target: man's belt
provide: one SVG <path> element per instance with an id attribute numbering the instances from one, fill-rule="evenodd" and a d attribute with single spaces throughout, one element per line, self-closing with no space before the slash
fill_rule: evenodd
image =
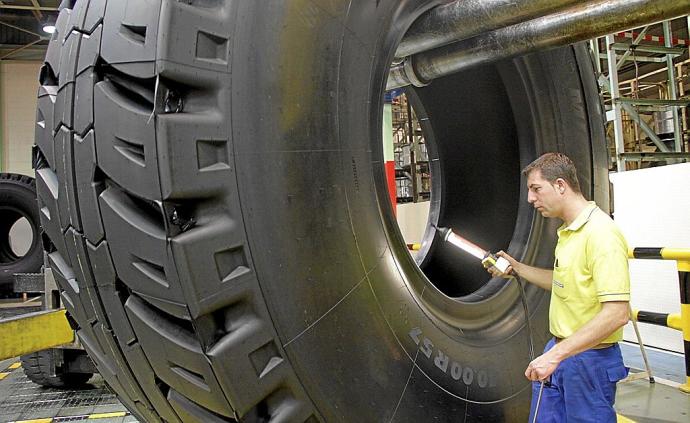
<path id="1" fill-rule="evenodd" d="M 617 344 L 617 343 L 613 342 L 615 343 L 601 343 L 590 348 L 591 349 L 603 349 L 611 347 Z M 555 342 L 556 343 L 558 343 L 564 340 L 566 338 L 561 338 L 554 336 Z"/>

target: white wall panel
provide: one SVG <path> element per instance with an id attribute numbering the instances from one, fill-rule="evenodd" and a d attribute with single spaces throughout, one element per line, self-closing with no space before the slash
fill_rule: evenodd
<path id="1" fill-rule="evenodd" d="M 640 170 L 611 174 L 610 178 L 614 186 L 614 218 L 626 237 L 631 247 L 663 247 L 690 248 L 690 190 L 687 186 L 690 182 L 690 164 L 677 164 Z M 664 313 L 678 313 L 680 309 L 677 267 L 675 261 L 630 260 L 632 298 L 631 303 L 633 308 Z M 666 328 L 639 323 L 644 344 L 681 352 L 683 345 L 681 332 Z M 627 340 L 635 341 L 635 335 L 629 323 L 624 334 Z"/>
<path id="2" fill-rule="evenodd" d="M 39 85 L 38 78 L 41 62 L 4 61 L 0 65 L 0 111 L 1 109 L 0 121 L 2 136 L 3 161 L 2 166 L 3 171 L 19 173 L 34 176 L 31 167 L 31 147 L 34 142 L 34 131 L 36 108 L 36 96 Z"/>

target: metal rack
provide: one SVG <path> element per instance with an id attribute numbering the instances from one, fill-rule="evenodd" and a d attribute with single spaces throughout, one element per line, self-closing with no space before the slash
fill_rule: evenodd
<path id="1" fill-rule="evenodd" d="M 690 150 L 687 145 L 690 132 L 687 109 L 690 99 L 685 93 L 684 84 L 690 68 L 690 61 L 687 57 L 689 41 L 673 37 L 671 21 L 666 21 L 637 31 L 609 35 L 604 38 L 591 40 L 599 82 L 603 92 L 607 111 L 607 120 L 610 124 L 609 131 L 612 170 L 623 171 L 653 165 L 678 163 L 690 159 Z M 621 81 L 620 74 L 626 63 L 634 63 L 635 77 Z M 642 75 L 638 71 L 640 64 L 659 63 L 660 68 Z M 686 22 L 690 28 L 690 18 L 682 18 Z M 661 32 L 661 36 L 650 35 L 654 32 Z M 664 80 L 654 80 L 664 74 Z M 603 44 L 606 53 L 600 51 Z"/>
<path id="2" fill-rule="evenodd" d="M 431 180 L 427 147 L 418 119 L 404 93 L 392 100 L 393 139 L 397 198 L 397 203 L 403 203 L 429 201 L 431 188 Z"/>

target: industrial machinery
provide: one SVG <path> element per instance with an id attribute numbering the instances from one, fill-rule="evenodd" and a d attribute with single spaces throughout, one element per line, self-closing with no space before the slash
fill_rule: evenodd
<path id="1" fill-rule="evenodd" d="M 531 386 L 522 373 L 531 351 L 519 286 L 488 278 L 485 270 L 458 257 L 436 235 L 431 225 L 452 227 L 490 249 L 503 248 L 522 261 L 539 266 L 551 265 L 556 226 L 535 214 L 524 199 L 520 168 L 545 151 L 564 151 L 576 162 L 584 194 L 604 206 L 608 204 L 607 158 L 601 105 L 589 51 L 575 41 L 689 13 L 690 0 L 523 1 L 380 1 L 65 0 L 40 75 L 35 156 L 40 216 L 50 247 L 48 259 L 77 334 L 102 376 L 136 417 L 143 421 L 496 421 L 525 421 Z M 381 114 L 384 90 L 403 85 L 423 126 L 433 177 L 429 228 L 416 260 L 411 257 L 397 228 L 389 200 L 381 150 Z M 548 297 L 530 285 L 524 289 L 536 345 L 546 342 Z"/>

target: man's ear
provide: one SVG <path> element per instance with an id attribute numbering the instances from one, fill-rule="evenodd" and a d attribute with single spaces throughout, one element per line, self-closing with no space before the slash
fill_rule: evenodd
<path id="1" fill-rule="evenodd" d="M 555 182 L 557 189 L 560 194 L 564 194 L 567 188 L 567 182 L 562 178 L 557 178 Z"/>

